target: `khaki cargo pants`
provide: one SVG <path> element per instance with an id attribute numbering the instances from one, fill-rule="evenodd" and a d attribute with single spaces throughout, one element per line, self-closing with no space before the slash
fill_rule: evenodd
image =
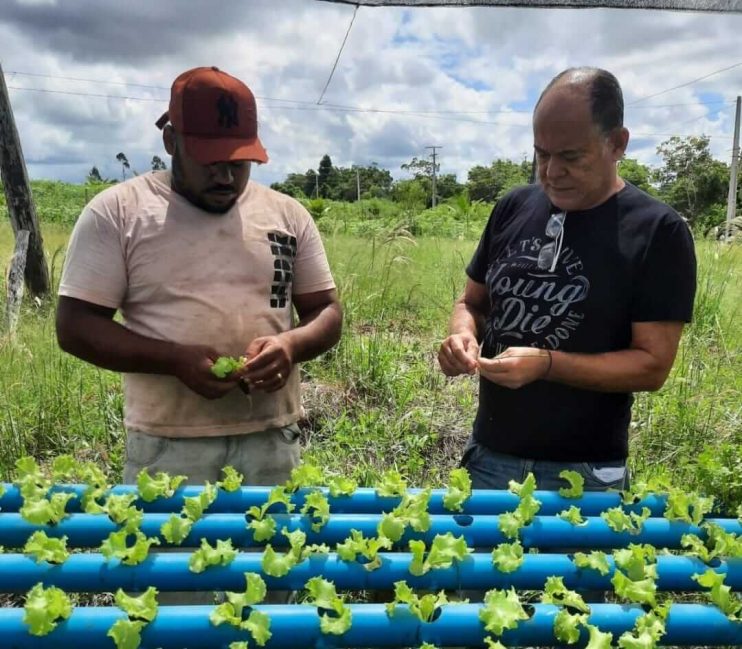
<path id="1" fill-rule="evenodd" d="M 208 479 L 212 484 L 223 477 L 221 469 L 228 464 L 244 475 L 244 485 L 270 486 L 284 483 L 290 476 L 290 471 L 300 463 L 300 431 L 297 424 L 243 435 L 189 438 L 169 438 L 154 436 L 132 430 L 127 431 L 126 458 L 123 480 L 125 484 L 136 484 L 136 476 L 145 467 L 150 474 L 161 471 L 174 475 L 187 475 L 187 484 L 204 484 Z M 214 592 L 184 592 L 163 592 L 158 595 L 159 603 L 165 605 L 214 604 Z M 283 591 L 268 592 L 266 602 L 281 603 L 286 601 L 288 593 Z M 169 551 L 181 551 L 180 546 Z"/>

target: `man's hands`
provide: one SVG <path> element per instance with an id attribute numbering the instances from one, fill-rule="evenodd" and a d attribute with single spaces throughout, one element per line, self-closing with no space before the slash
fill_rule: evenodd
<path id="1" fill-rule="evenodd" d="M 449 331 L 454 332 L 445 339 L 441 345 L 438 355 L 439 362 L 442 370 L 447 376 L 456 376 L 462 374 L 474 374 L 478 369 L 479 347 L 477 332 L 482 332 L 484 320 L 484 314 L 489 311 L 490 306 L 489 295 L 486 286 L 468 278 L 464 292 L 455 303 L 449 326 Z"/>
<path id="2" fill-rule="evenodd" d="M 275 392 L 284 386 L 293 368 L 293 351 L 287 337 L 279 335 L 257 337 L 248 345 L 245 355 L 248 360 L 244 368 L 240 373 L 240 380 L 247 384 L 251 390 L 255 389 L 267 392 Z"/>
<path id="3" fill-rule="evenodd" d="M 445 375 L 453 377 L 462 374 L 474 374 L 478 368 L 479 344 L 474 333 L 465 332 L 451 335 L 444 340 L 438 352 L 438 359 L 442 370 Z"/>
<path id="4" fill-rule="evenodd" d="M 550 353 L 546 350 L 528 347 L 511 347 L 493 359 L 479 358 L 478 365 L 481 376 L 496 384 L 513 389 L 519 388 L 538 380 L 546 378 L 551 368 L 551 362 Z"/>
<path id="5" fill-rule="evenodd" d="M 216 360 L 220 355 L 215 349 L 204 345 L 176 345 L 174 352 L 175 356 L 172 371 L 173 375 L 194 392 L 207 399 L 217 399 L 223 397 L 236 386 L 239 377 L 231 376 L 221 379 L 212 373 L 211 368 Z"/>
<path id="6" fill-rule="evenodd" d="M 551 360 L 549 351 L 530 347 L 512 347 L 493 359 L 479 357 L 479 347 L 476 337 L 471 333 L 466 332 L 451 335 L 443 341 L 438 354 L 438 359 L 443 373 L 450 377 L 462 374 L 473 374 L 478 371 L 486 379 L 501 386 L 516 389 L 537 380 L 546 378 L 551 366 Z"/>
<path id="7" fill-rule="evenodd" d="M 59 297 L 56 325 L 58 341 L 63 350 L 97 366 L 116 372 L 173 375 L 191 390 L 207 399 L 216 399 L 224 396 L 237 386 L 247 393 L 251 388 L 271 392 L 281 389 L 290 375 L 294 364 L 311 359 L 334 345 L 340 337 L 342 312 L 334 289 L 294 296 L 296 309 L 301 319 L 297 327 L 279 334 L 256 338 L 248 346 L 245 353 L 248 361 L 245 367 L 222 379 L 210 372 L 214 362 L 225 353 L 206 345 L 191 345 L 147 337 L 134 332 L 114 320 L 116 309 L 64 296 Z"/>
<path id="8" fill-rule="evenodd" d="M 219 399 L 238 386 L 247 393 L 254 389 L 273 393 L 284 386 L 293 368 L 292 352 L 289 342 L 279 335 L 255 338 L 248 346 L 245 355 L 248 360 L 244 368 L 224 378 L 217 378 L 210 369 L 221 354 L 209 346 L 195 345 L 178 345 L 172 374 L 193 391 L 208 399 Z"/>

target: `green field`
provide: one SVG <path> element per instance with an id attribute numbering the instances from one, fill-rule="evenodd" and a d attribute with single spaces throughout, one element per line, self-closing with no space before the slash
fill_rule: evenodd
<path id="1" fill-rule="evenodd" d="M 304 366 L 305 430 L 306 457 L 328 468 L 368 483 L 392 464 L 409 478 L 410 484 L 444 484 L 447 471 L 456 466 L 476 408 L 476 378 L 445 379 L 434 358 L 454 299 L 464 284 L 464 267 L 477 242 L 472 235 L 455 238 L 412 237 L 404 226 L 390 227 L 365 238 L 341 233 L 357 231 L 358 210 L 343 216 L 341 205 L 333 205 L 334 228 L 323 228 L 326 245 L 346 313 L 343 339 L 335 350 Z M 673 373 L 661 392 L 637 397 L 631 431 L 632 465 L 636 476 L 667 475 L 677 484 L 715 494 L 725 507 L 742 502 L 742 328 L 740 322 L 742 250 L 707 241 L 698 241 L 699 283 L 695 321 L 686 329 Z M 115 477 L 121 469 L 123 444 L 122 401 L 119 375 L 96 369 L 61 352 L 54 341 L 54 303 L 26 300 L 15 342 L 0 332 L 0 475 L 7 480 L 16 457 L 29 453 L 40 459 L 71 451 L 79 458 L 101 460 Z M 40 205 L 44 242 L 54 280 L 58 281 L 70 227 L 69 216 L 79 210 L 82 195 L 59 190 Z M 7 221 L 0 222 L 0 266 L 6 269 L 12 250 L 12 232 Z M 430 230 L 423 214 L 415 216 L 420 231 Z M 481 226 L 467 223 L 474 232 Z"/>

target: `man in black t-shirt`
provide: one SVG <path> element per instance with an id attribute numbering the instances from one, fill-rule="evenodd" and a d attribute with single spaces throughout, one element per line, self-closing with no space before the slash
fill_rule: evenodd
<path id="1" fill-rule="evenodd" d="M 568 484 L 557 476 L 566 468 L 583 474 L 586 489 L 625 488 L 632 392 L 659 390 L 668 376 L 676 354 L 684 322 L 691 320 L 695 290 L 696 270 L 693 241 L 687 226 L 674 210 L 621 179 L 616 170 L 628 144 L 629 134 L 623 123 L 623 98 L 617 79 L 609 72 L 593 68 L 576 68 L 561 73 L 546 87 L 536 106 L 532 123 L 540 184 L 515 189 L 497 203 L 468 268 L 465 292 L 455 305 L 448 338 L 440 345 L 439 362 L 446 376 L 480 373 L 479 405 L 473 432 L 462 461 L 471 473 L 474 488 L 506 488 L 510 479 L 521 480 L 532 470 L 540 488 L 553 489 Z"/>

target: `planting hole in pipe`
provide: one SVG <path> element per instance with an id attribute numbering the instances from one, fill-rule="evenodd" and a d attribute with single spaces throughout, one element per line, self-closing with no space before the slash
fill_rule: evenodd
<path id="1" fill-rule="evenodd" d="M 435 608 L 431 616 L 430 620 L 427 621 L 427 623 L 432 623 L 439 619 L 443 609 L 440 607 L 436 608 Z"/>
<path id="2" fill-rule="evenodd" d="M 318 616 L 321 617 L 326 616 L 332 618 L 337 618 L 341 615 L 333 609 L 318 606 L 317 609 Z"/>
<path id="3" fill-rule="evenodd" d="M 356 556 L 355 562 L 363 566 L 364 566 L 372 562 L 372 560 L 360 554 Z"/>
<path id="4" fill-rule="evenodd" d="M 453 517 L 456 523 L 461 527 L 466 527 L 470 526 L 473 522 L 473 516 L 469 515 L 454 515 Z"/>

